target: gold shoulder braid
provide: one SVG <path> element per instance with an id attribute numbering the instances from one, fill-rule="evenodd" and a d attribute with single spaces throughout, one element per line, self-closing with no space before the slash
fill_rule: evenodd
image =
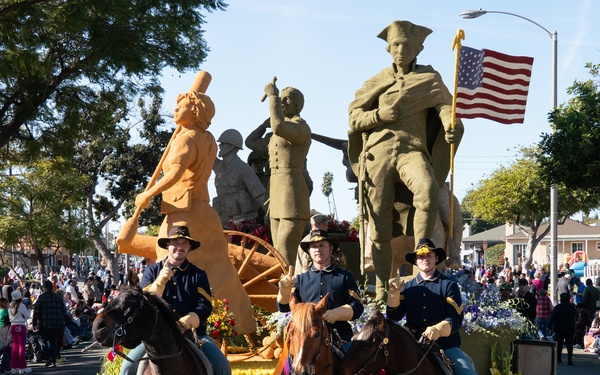
<path id="1" fill-rule="evenodd" d="M 458 306 L 458 305 L 451 297 L 447 297 L 446 300 L 446 302 L 450 304 L 450 305 L 454 307 L 458 314 L 461 314 L 463 311 L 463 306 L 465 305 Z"/>
<path id="2" fill-rule="evenodd" d="M 348 290 L 349 295 L 354 298 L 360 301 L 362 301 L 361 297 L 353 290 Z"/>
<path id="3" fill-rule="evenodd" d="M 202 294 L 207 300 L 212 301 L 212 299 L 211 297 L 203 288 L 199 287 L 197 289 L 198 293 Z"/>

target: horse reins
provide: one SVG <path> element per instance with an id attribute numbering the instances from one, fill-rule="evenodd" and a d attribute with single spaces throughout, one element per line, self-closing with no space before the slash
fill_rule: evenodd
<path id="1" fill-rule="evenodd" d="M 388 365 L 389 352 L 387 348 L 387 344 L 389 343 L 389 333 L 390 329 L 389 324 L 386 324 L 386 329 L 385 336 L 378 331 L 374 330 L 375 334 L 381 341 L 373 358 L 371 362 L 375 363 L 378 355 L 382 349 L 384 354 L 385 360 L 385 365 L 384 367 Z M 403 373 L 393 374 L 396 375 L 406 375 L 410 374 L 414 372 L 418 369 L 429 353 L 434 344 L 432 341 L 423 355 L 414 368 L 409 371 Z M 369 361 L 367 360 L 360 369 L 357 374 L 360 375 L 364 374 L 367 370 L 366 371 L 366 366 Z"/>
<path id="2" fill-rule="evenodd" d="M 133 363 L 150 360 L 160 360 L 174 357 L 179 356 L 183 351 L 183 347 L 179 352 L 165 355 L 157 356 L 149 356 L 145 357 L 135 360 L 133 360 L 125 354 L 116 348 L 117 338 L 122 338 L 126 333 L 126 326 L 130 325 L 142 310 L 146 301 L 154 309 L 155 315 L 155 326 L 156 326 L 160 312 L 157 307 L 149 303 L 147 297 L 143 296 L 139 303 L 138 308 L 134 311 L 132 315 L 126 319 L 124 323 L 120 324 L 114 324 L 113 333 L 113 342 L 112 351 L 124 359 L 131 363 Z"/>

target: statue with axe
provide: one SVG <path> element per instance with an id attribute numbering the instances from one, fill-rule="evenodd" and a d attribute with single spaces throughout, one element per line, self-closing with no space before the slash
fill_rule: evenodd
<path id="1" fill-rule="evenodd" d="M 201 71 L 197 76 L 189 92 L 178 95 L 174 119 L 177 126 L 145 191 L 135 198 L 136 210 L 134 214 L 123 226 L 117 238 L 120 253 L 126 253 L 161 260 L 167 256 L 166 250 L 158 246 L 156 237 L 137 234 L 139 215 L 155 195 L 162 194 L 161 210 L 166 215 L 159 232 L 159 237 L 166 237 L 173 225 L 183 225 L 188 227 L 191 235 L 202 243 L 202 248 L 190 254 L 189 261 L 205 270 L 211 283 L 213 294 L 220 299 L 228 298 L 230 310 L 236 315 L 236 332 L 241 333 L 250 333 L 256 330 L 251 302 L 238 277 L 236 269 L 229 260 L 227 243 L 222 231 L 221 222 L 217 212 L 209 203 L 208 182 L 217 153 L 217 144 L 212 134 L 207 130 L 215 113 L 215 107 L 209 96 L 205 94 L 211 79 L 207 72 Z M 162 178 L 157 178 L 162 171 Z"/>

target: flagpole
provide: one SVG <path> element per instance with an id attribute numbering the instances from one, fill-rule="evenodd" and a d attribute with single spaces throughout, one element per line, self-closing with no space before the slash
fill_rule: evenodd
<path id="1" fill-rule="evenodd" d="M 454 84 L 452 104 L 451 126 L 451 130 L 455 130 L 456 120 L 456 107 L 458 80 L 460 49 L 462 48 L 461 41 L 465 39 L 465 35 L 463 29 L 458 29 L 457 33 L 454 38 L 452 46 L 452 50 L 456 51 L 454 78 Z M 449 238 L 453 239 L 454 213 L 454 164 L 455 144 L 450 142 L 450 186 L 449 209 Z"/>

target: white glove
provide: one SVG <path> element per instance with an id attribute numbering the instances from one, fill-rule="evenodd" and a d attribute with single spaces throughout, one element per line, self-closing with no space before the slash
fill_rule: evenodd
<path id="1" fill-rule="evenodd" d="M 294 266 L 289 266 L 288 273 L 283 275 L 279 282 L 279 291 L 278 295 L 277 300 L 280 304 L 288 304 L 289 302 L 292 289 L 295 283 Z"/>
<path id="2" fill-rule="evenodd" d="M 350 305 L 347 304 L 330 310 L 325 311 L 323 315 L 323 319 L 329 323 L 334 323 L 337 321 L 348 321 L 352 319 L 354 311 Z"/>
<path id="3" fill-rule="evenodd" d="M 168 266 L 164 266 L 159 273 L 155 281 L 150 285 L 145 288 L 145 290 L 158 296 L 162 297 L 166 284 L 171 279 L 173 275 L 173 271 Z"/>
<path id="4" fill-rule="evenodd" d="M 200 320 L 197 314 L 193 312 L 190 312 L 179 319 L 178 321 L 185 330 L 189 330 L 193 328 L 197 328 L 200 324 Z"/>
<path id="5" fill-rule="evenodd" d="M 432 326 L 427 327 L 423 333 L 423 336 L 427 337 L 431 341 L 436 341 L 440 337 L 448 337 L 451 333 L 451 324 L 448 320 L 444 320 L 437 324 Z"/>
<path id="6" fill-rule="evenodd" d="M 388 281 L 388 289 L 387 306 L 394 308 L 400 305 L 400 294 L 402 290 L 404 284 L 404 280 L 400 277 L 400 273 L 398 269 L 398 276 Z"/>

